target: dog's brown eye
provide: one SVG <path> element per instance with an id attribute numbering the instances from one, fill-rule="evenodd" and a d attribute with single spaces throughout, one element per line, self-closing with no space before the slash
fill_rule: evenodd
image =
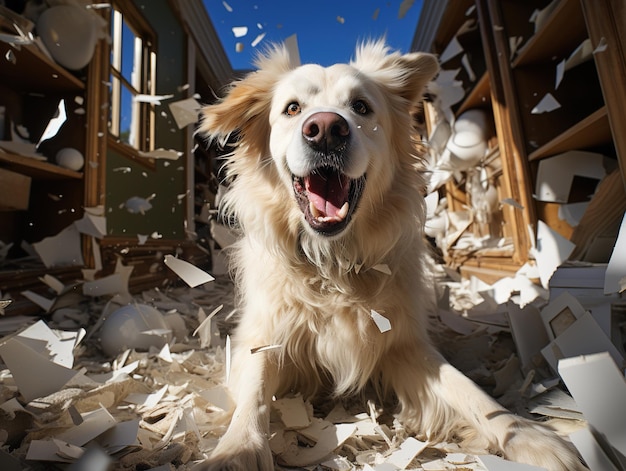
<path id="1" fill-rule="evenodd" d="M 285 111 L 286 114 L 290 116 L 294 116 L 301 112 L 301 108 L 298 102 L 291 102 L 287 107 Z"/>
<path id="2" fill-rule="evenodd" d="M 366 102 L 362 100 L 356 100 L 352 105 L 352 110 L 358 114 L 364 115 L 369 113 L 370 109 Z"/>

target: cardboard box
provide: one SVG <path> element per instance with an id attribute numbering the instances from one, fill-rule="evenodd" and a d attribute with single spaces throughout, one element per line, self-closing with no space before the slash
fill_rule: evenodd
<path id="1" fill-rule="evenodd" d="M 29 198 L 30 194 L 31 178 L 27 176 L 1 168 L 0 169 L 0 211 L 15 210 L 27 210 L 29 206 Z"/>

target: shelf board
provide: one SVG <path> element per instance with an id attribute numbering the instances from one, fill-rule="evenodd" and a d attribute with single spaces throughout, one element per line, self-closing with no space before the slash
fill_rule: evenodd
<path id="1" fill-rule="evenodd" d="M 63 168 L 59 166 L 32 158 L 21 156 L 14 154 L 0 151 L 0 166 L 31 177 L 36 180 L 73 179 L 83 179 L 83 173 Z"/>
<path id="2" fill-rule="evenodd" d="M 35 44 L 21 46 L 16 48 L 0 40 L 0 55 L 3 59 L 2 71 L 0 75 L 0 82 L 7 84 L 12 88 L 25 92 L 36 92 L 40 93 L 51 92 L 79 92 L 85 89 L 85 84 L 70 72 L 54 62 L 41 52 Z M 5 59 L 8 53 L 14 55 L 14 64 Z"/>
<path id="3" fill-rule="evenodd" d="M 491 101 L 489 73 L 485 72 L 478 81 L 462 103 L 456 113 L 457 116 L 469 109 L 480 107 Z"/>
<path id="4" fill-rule="evenodd" d="M 612 141 L 612 137 L 608 117 L 607 107 L 604 106 L 596 111 L 531 153 L 529 155 L 529 161 L 533 161 L 570 150 L 587 148 L 605 144 Z"/>
<path id="5" fill-rule="evenodd" d="M 585 21 L 580 4 L 580 0 L 561 0 L 539 31 L 534 34 L 521 49 L 512 64 L 514 68 L 531 63 L 550 60 L 556 55 L 570 50 L 573 38 L 587 38 Z"/>

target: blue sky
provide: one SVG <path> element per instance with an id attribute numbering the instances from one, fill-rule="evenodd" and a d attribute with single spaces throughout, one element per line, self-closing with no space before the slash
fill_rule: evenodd
<path id="1" fill-rule="evenodd" d="M 415 0 L 402 19 L 397 18 L 403 0 L 315 0 L 311 1 L 293 0 L 224 0 L 203 0 L 233 68 L 237 70 L 252 68 L 253 59 L 259 49 L 271 42 L 279 42 L 296 33 L 302 63 L 313 62 L 326 66 L 338 62 L 347 62 L 352 56 L 358 41 L 385 36 L 390 47 L 408 53 L 418 21 L 423 0 Z M 235 37 L 233 27 L 247 27 L 247 35 L 240 37 Z M 264 32 L 264 37 L 254 48 L 253 41 Z M 237 42 L 244 44 L 241 52 L 236 51 Z"/>

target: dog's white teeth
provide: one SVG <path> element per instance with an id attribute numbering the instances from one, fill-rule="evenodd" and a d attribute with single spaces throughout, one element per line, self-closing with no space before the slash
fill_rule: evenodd
<path id="1" fill-rule="evenodd" d="M 349 203 L 347 202 L 345 202 L 343 206 L 342 206 L 337 214 L 338 217 L 343 220 L 344 219 L 345 219 L 348 213 L 349 207 Z"/>
<path id="2" fill-rule="evenodd" d="M 321 214 L 319 211 L 311 201 L 309 206 L 311 214 L 313 217 L 314 218 L 319 219 L 321 215 Z"/>

